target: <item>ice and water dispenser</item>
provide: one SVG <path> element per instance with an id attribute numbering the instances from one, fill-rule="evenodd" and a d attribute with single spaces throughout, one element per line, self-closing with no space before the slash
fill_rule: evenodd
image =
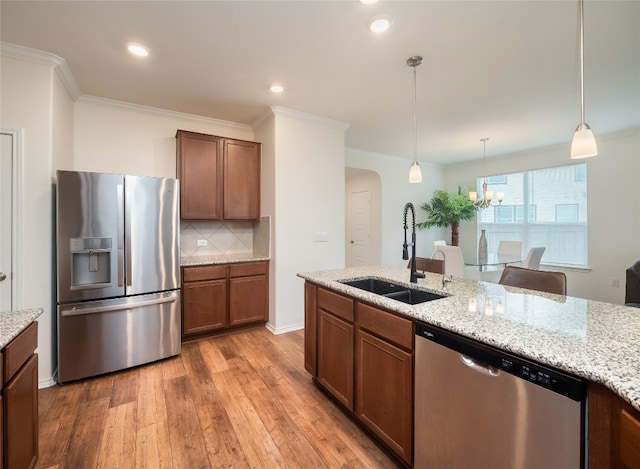
<path id="1" fill-rule="evenodd" d="M 70 243 L 71 265 L 71 290 L 108 287 L 112 285 L 111 267 L 112 237 L 89 237 L 87 238 L 71 238 Z"/>

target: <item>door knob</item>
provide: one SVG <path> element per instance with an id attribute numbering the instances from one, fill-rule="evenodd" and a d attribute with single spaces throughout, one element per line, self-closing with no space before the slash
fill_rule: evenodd
<path id="1" fill-rule="evenodd" d="M 4 281 L 6 278 L 6 274 L 2 272 L 0 272 L 0 281 Z"/>
<path id="2" fill-rule="evenodd" d="M 350 244 L 354 244 L 354 241 L 352 240 L 351 239 Z"/>

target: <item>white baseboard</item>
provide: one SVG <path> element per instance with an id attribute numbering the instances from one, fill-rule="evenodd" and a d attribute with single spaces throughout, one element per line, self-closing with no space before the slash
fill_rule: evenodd
<path id="1" fill-rule="evenodd" d="M 279 328 L 274 327 L 272 323 L 268 321 L 265 327 L 275 335 L 283 334 L 284 333 L 291 332 L 299 330 L 304 329 L 304 323 L 297 324 Z"/>

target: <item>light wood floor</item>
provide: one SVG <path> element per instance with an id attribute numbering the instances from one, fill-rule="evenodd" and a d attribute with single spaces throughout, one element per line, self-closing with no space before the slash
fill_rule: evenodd
<path id="1" fill-rule="evenodd" d="M 39 400 L 40 430 L 38 467 L 83 469 L 104 468 L 248 468 L 392 468 L 397 466 L 355 423 L 344 415 L 313 383 L 303 364 L 303 332 L 299 331 L 275 336 L 264 328 L 183 344 L 181 356 L 122 372 L 41 390 Z"/>

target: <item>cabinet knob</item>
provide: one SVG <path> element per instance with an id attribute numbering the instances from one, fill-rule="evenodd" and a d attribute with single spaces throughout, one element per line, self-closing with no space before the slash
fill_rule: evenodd
<path id="1" fill-rule="evenodd" d="M 5 280 L 6 278 L 6 274 L 4 272 L 0 272 L 0 282 Z"/>

